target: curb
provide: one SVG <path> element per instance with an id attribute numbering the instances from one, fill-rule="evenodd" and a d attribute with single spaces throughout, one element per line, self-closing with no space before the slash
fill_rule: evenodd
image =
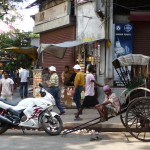
<path id="1" fill-rule="evenodd" d="M 111 132 L 124 132 L 128 130 L 121 124 L 105 124 L 101 123 L 100 125 L 100 123 L 98 124 L 87 127 L 86 127 L 82 129 L 87 129 L 92 130 L 92 129 L 96 131 Z M 83 123 L 75 123 L 65 122 L 64 125 L 64 129 L 69 129 L 69 130 L 78 126 L 82 124 Z"/>

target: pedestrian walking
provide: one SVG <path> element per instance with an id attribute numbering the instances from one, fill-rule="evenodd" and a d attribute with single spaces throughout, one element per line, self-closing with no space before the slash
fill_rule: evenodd
<path id="1" fill-rule="evenodd" d="M 76 105 L 78 112 L 81 107 L 81 93 L 83 89 L 84 83 L 84 79 L 85 81 L 84 77 L 84 73 L 80 71 L 81 68 L 78 64 L 73 67 L 73 68 L 76 73 L 75 79 L 74 82 L 74 88 L 73 95 L 73 99 Z"/>
<path id="2" fill-rule="evenodd" d="M 29 71 L 24 67 L 22 67 L 19 71 L 20 85 L 20 95 L 21 99 L 29 97 L 28 96 L 28 85 L 29 75 Z"/>
<path id="3" fill-rule="evenodd" d="M 8 71 L 3 71 L 3 77 L 4 78 L 0 79 L 0 95 L 2 99 L 8 100 L 12 100 L 12 98 L 14 91 L 14 81 L 10 78 L 8 77 L 9 73 Z"/>
<path id="4" fill-rule="evenodd" d="M 52 94 L 55 99 L 56 103 L 56 105 L 58 108 L 60 112 L 59 115 L 61 115 L 65 114 L 65 112 L 61 104 L 60 93 L 59 82 L 59 78 L 57 73 L 56 72 L 56 67 L 52 66 L 50 66 L 49 68 L 50 76 L 50 80 L 46 83 L 48 83 L 48 88 L 49 86 L 48 91 L 51 95 Z"/>
<path id="5" fill-rule="evenodd" d="M 84 108 L 93 107 L 99 103 L 96 96 L 95 91 L 95 85 L 99 86 L 103 86 L 101 84 L 97 83 L 93 74 L 94 70 L 93 65 L 89 65 L 88 70 L 89 73 L 86 75 L 85 88 L 85 98 L 82 104 L 80 109 L 79 110 L 75 115 L 75 119 L 73 120 L 78 121 L 83 119 L 79 117 L 80 113 L 81 115 Z"/>

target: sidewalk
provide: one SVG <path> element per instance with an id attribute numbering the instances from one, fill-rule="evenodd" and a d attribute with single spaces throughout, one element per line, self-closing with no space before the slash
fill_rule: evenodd
<path id="1" fill-rule="evenodd" d="M 83 114 L 79 116 L 84 120 L 80 121 L 74 121 L 74 112 L 75 114 L 77 110 L 75 109 L 65 109 L 66 112 L 64 116 L 63 114 L 61 117 L 63 121 L 64 130 L 65 129 L 70 129 L 79 125 L 86 122 L 98 117 L 99 117 L 99 115 L 95 108 L 91 109 L 87 109 L 83 110 Z M 113 131 L 115 132 L 126 131 L 126 130 L 122 124 L 120 120 L 120 116 L 116 116 L 118 117 L 115 117 L 105 122 L 94 125 L 88 128 L 88 129 L 92 129 L 99 130 L 107 132 L 113 132 Z M 21 100 L 19 93 L 19 88 L 16 88 L 14 92 L 13 101 L 18 102 Z M 55 105 L 54 109 L 54 113 L 55 112 L 59 113 L 59 111 Z M 32 94 L 29 94 L 29 98 L 31 96 L 32 98 Z"/>
<path id="2" fill-rule="evenodd" d="M 77 126 L 82 124 L 83 123 L 87 122 L 91 120 L 99 117 L 99 115 L 95 109 L 87 109 L 83 110 L 83 114 L 79 116 L 84 120 L 80 121 L 74 121 L 74 114 L 76 111 L 76 109 L 66 109 L 66 114 L 61 116 L 62 119 L 64 124 L 64 128 L 66 129 L 70 129 Z M 120 116 L 118 116 L 113 118 L 112 118 L 105 122 L 101 123 L 88 127 L 88 129 L 100 130 L 103 131 L 110 132 L 117 131 L 115 132 L 119 131 L 118 132 L 122 131 L 126 131 L 126 130 L 122 124 L 120 120 Z M 55 108 L 56 110 L 56 112 L 58 112 L 57 108 Z M 97 120 L 92 123 L 99 121 Z"/>

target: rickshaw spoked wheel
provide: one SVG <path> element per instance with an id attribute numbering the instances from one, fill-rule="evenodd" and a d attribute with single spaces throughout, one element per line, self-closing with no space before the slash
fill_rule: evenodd
<path id="1" fill-rule="evenodd" d="M 126 127 L 125 120 L 126 114 L 124 113 L 120 115 L 120 117 L 121 123 L 122 123 L 124 127 Z"/>
<path id="2" fill-rule="evenodd" d="M 127 130 L 132 136 L 139 140 L 146 142 L 150 142 L 150 98 L 148 97 L 141 97 L 139 98 L 135 98 L 131 104 L 129 106 L 126 112 L 125 122 Z"/>
<path id="3" fill-rule="evenodd" d="M 129 103 L 130 101 L 130 105 L 136 98 L 143 97 L 145 95 L 145 91 L 141 89 L 137 89 L 133 91 L 132 90 L 132 94 L 131 92 L 130 95 L 126 98 L 126 102 Z M 125 123 L 126 113 L 124 113 L 120 115 L 120 119 L 124 127 L 126 127 L 126 121 Z"/>

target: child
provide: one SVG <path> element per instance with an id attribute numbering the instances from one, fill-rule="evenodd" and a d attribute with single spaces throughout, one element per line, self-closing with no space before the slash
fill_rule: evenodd
<path id="1" fill-rule="evenodd" d="M 120 102 L 115 93 L 112 93 L 112 91 L 109 85 L 105 85 L 103 88 L 103 92 L 104 91 L 106 95 L 103 103 L 101 104 L 99 104 L 95 106 L 99 113 L 101 117 L 101 121 L 103 122 L 108 120 L 108 113 L 110 113 L 115 116 L 116 116 L 116 115 L 120 110 Z"/>

